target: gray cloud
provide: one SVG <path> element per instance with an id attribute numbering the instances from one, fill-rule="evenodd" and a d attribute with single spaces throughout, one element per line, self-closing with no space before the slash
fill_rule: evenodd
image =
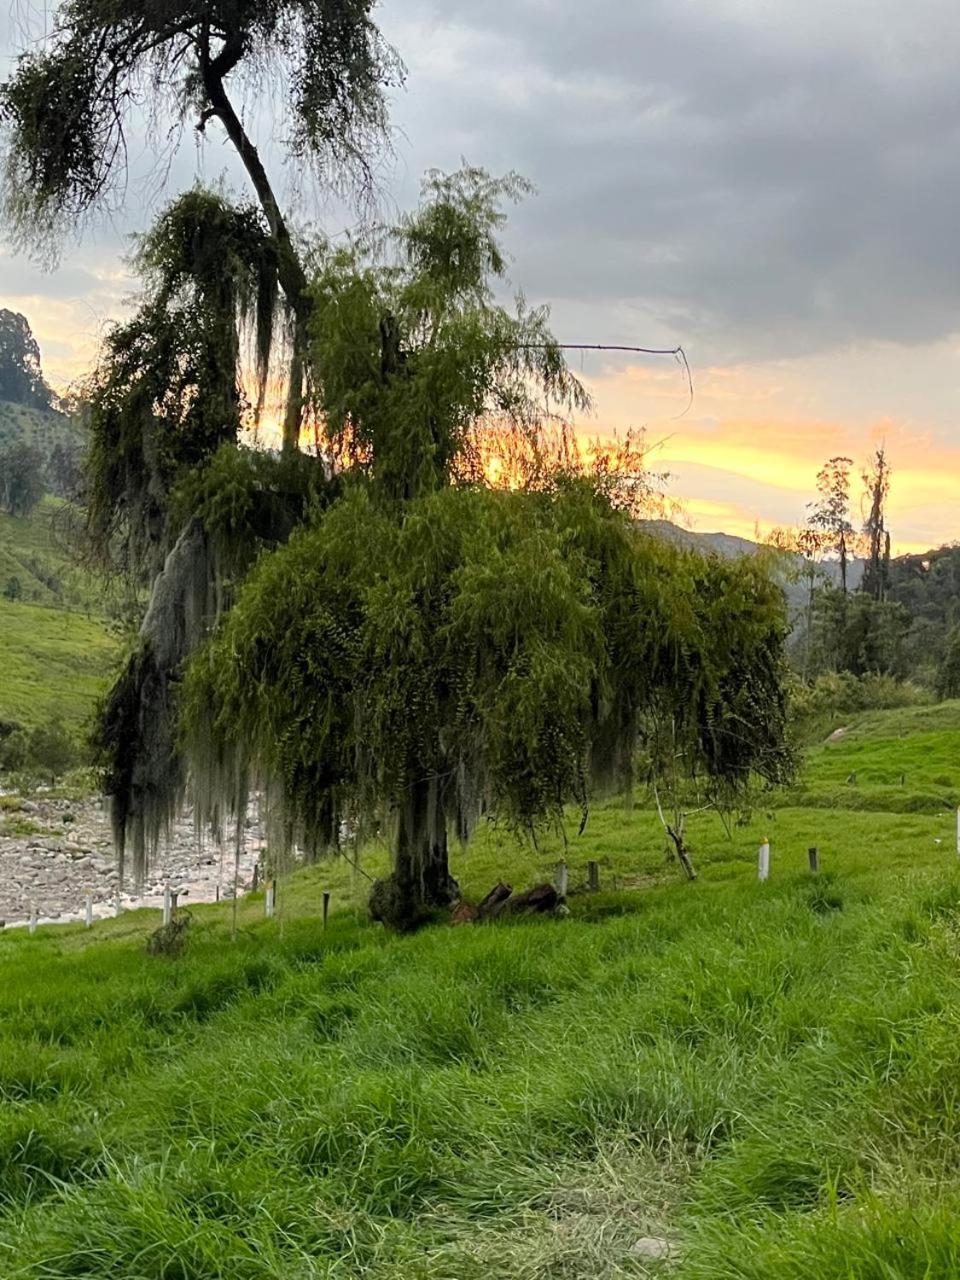
<path id="1" fill-rule="evenodd" d="M 906 11 L 884 3 L 840 6 L 782 0 L 776 5 L 604 0 L 583 7 L 568 0 L 495 0 L 480 7 L 449 0 L 442 6 L 421 4 L 419 29 L 407 17 L 396 33 L 420 41 L 408 50 L 413 74 L 409 99 L 398 104 L 418 158 L 434 148 L 448 165 L 462 149 L 474 163 L 518 167 L 537 182 L 542 195 L 519 214 L 512 239 L 523 280 L 536 294 L 615 308 L 640 307 L 671 334 L 695 338 L 709 358 L 799 355 L 862 339 L 927 341 L 960 329 L 960 266 L 953 223 L 960 192 L 959 15 L 939 0 L 921 0 Z"/>
<path id="2" fill-rule="evenodd" d="M 509 235 L 518 280 L 534 299 L 553 298 L 563 327 L 582 336 L 690 343 L 701 361 L 800 356 L 862 340 L 931 341 L 960 329 L 960 264 L 954 220 L 960 197 L 960 15 L 948 0 L 919 0 L 907 7 L 888 0 L 779 0 L 772 5 L 753 0 L 491 0 L 482 5 L 456 0 L 386 0 L 378 16 L 410 65 L 409 89 L 395 101 L 399 162 L 392 174 L 388 203 L 409 204 L 423 167 L 454 167 L 462 157 L 496 171 L 515 167 L 535 181 L 541 194 L 517 211 Z M 143 224 L 159 193 L 149 184 L 151 149 L 144 143 L 129 194 L 129 210 L 97 239 L 96 259 L 121 256 L 128 229 Z M 90 244 L 65 255 L 65 276 L 13 281 L 26 270 L 3 260 L 9 292 L 64 297 L 87 291 Z M 174 187 L 238 172 L 224 147 L 212 141 L 198 154 L 188 136 L 171 173 Z M 0 18 L 0 46 L 9 52 L 23 30 L 10 16 Z M 272 152 L 270 117 L 251 112 L 266 153 Z"/>

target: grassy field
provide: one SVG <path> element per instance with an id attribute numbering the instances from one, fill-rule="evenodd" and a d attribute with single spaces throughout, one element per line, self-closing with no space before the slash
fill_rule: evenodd
<path id="1" fill-rule="evenodd" d="M 195 909 L 183 959 L 148 958 L 143 940 L 157 918 L 136 912 L 86 932 L 70 926 L 0 936 L 0 1273 L 5 1277 L 94 1277 L 115 1280 L 287 1280 L 364 1276 L 395 1280 L 538 1280 L 657 1275 L 703 1280 L 909 1280 L 960 1275 L 960 883 L 953 814 L 789 808 L 757 813 L 729 839 L 717 821 L 703 817 L 692 831 L 701 880 L 681 882 L 649 812 L 603 805 L 565 852 L 576 886 L 590 858 L 601 861 L 603 891 L 572 895 L 570 917 L 392 936 L 365 921 L 361 902 L 384 857 L 373 850 L 357 872 L 341 861 L 299 873 L 281 885 L 279 918 L 266 922 L 259 894 L 239 905 L 239 941 L 230 943 L 230 906 Z M 916 713 L 901 736 L 881 715 L 810 757 L 811 786 L 834 785 L 856 767 L 861 793 L 885 789 L 895 741 L 919 771 L 927 761 L 912 735 L 947 734 L 960 750 L 960 704 Z M 502 876 L 521 886 L 549 874 L 562 846 L 522 848 L 505 832 L 487 829 L 454 869 L 474 898 Z M 773 841 L 772 880 L 756 883 L 756 845 L 764 835 Z M 636 1246 L 645 1236 L 671 1242 L 671 1258 L 655 1263 Z M 825 870 L 816 880 L 805 871 L 807 845 L 819 845 Z M 323 889 L 334 893 L 329 930 L 318 920 Z"/>
<path id="2" fill-rule="evenodd" d="M 31 727 L 59 714 L 74 729 L 80 728 L 109 681 L 120 647 L 103 618 L 101 585 L 71 562 L 68 546 L 69 534 L 61 505 L 48 497 L 30 517 L 18 520 L 0 513 L 0 720 L 14 720 Z M 20 584 L 21 597 L 12 601 L 1 593 L 13 578 Z"/>

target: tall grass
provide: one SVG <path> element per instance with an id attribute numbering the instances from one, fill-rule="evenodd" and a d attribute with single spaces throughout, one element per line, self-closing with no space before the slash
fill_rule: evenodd
<path id="1" fill-rule="evenodd" d="M 283 885 L 281 920 L 264 921 L 258 896 L 243 902 L 239 942 L 228 942 L 229 908 L 196 910 L 187 956 L 175 961 L 146 957 L 142 941 L 155 920 L 135 914 L 86 932 L 70 927 L 0 938 L 0 1275 L 7 1277 L 195 1280 L 336 1277 L 635 1277 L 660 1272 L 689 1277 L 905 1277 L 954 1275 L 960 1234 L 954 1224 L 960 1184 L 960 874 L 942 845 L 951 817 L 781 810 L 727 837 L 706 819 L 693 830 L 703 878 L 690 887 L 667 866 L 651 815 L 607 808 L 566 852 L 575 880 L 588 856 L 604 864 L 605 893 L 573 897 L 571 918 L 456 929 L 437 927 L 403 939 L 366 924 L 357 907 L 365 888 L 345 867 L 311 869 Z M 500 873 L 524 883 L 547 871 L 561 846 L 519 851 L 504 833 L 489 832 L 457 867 L 470 892 L 481 893 Z M 774 839 L 774 878 L 759 886 L 753 861 L 761 833 Z M 672 1258 L 655 1264 L 633 1250 L 645 1235 L 671 1240 Z M 325 934 L 318 923 L 320 889 L 332 884 L 340 907 Z M 826 870 L 816 881 L 804 873 L 807 843 L 820 843 Z"/>

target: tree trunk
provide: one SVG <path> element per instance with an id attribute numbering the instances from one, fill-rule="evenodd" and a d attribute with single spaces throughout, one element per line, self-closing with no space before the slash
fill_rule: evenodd
<path id="1" fill-rule="evenodd" d="M 459 887 L 449 873 L 446 822 L 437 780 L 430 779 L 414 782 L 408 789 L 406 801 L 399 814 L 394 851 L 394 870 L 390 876 L 375 883 L 370 896 L 370 913 L 373 918 L 401 931 L 414 929 L 428 920 L 438 911 L 447 909 L 459 899 Z"/>

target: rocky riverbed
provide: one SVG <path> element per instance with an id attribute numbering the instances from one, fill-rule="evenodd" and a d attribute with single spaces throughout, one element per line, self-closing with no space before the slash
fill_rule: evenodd
<path id="1" fill-rule="evenodd" d="M 179 903 L 212 902 L 234 894 L 234 842 L 225 850 L 199 839 L 189 810 L 177 822 L 168 844 L 162 845 L 142 892 L 136 894 L 131 885 L 120 886 L 108 814 L 104 802 L 96 798 L 77 802 L 38 796 L 20 801 L 18 808 L 0 813 L 0 922 L 8 926 L 27 923 L 35 910 L 39 923 L 83 920 L 86 896 L 91 894 L 96 919 L 116 915 L 118 894 L 121 909 L 162 906 L 165 881 L 179 894 Z M 237 884 L 240 895 L 250 889 L 263 844 L 256 808 L 252 805 L 244 833 Z"/>

